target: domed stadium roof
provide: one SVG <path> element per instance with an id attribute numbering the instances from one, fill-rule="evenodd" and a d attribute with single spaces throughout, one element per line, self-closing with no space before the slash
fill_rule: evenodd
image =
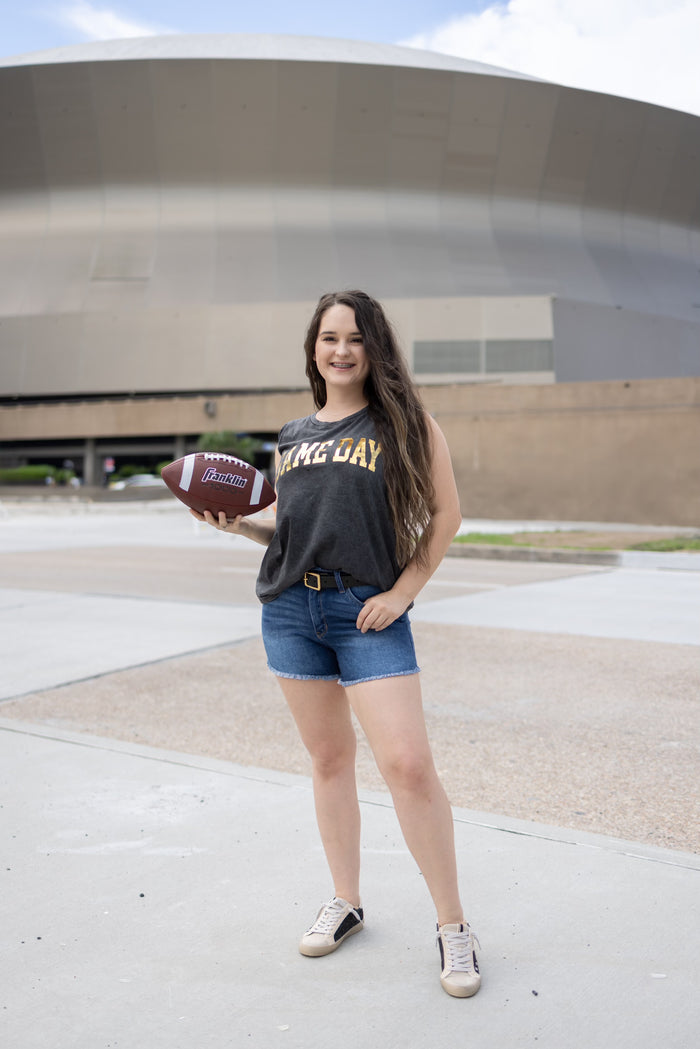
<path id="1" fill-rule="evenodd" d="M 240 59 L 348 63 L 416 68 L 505 76 L 526 80 L 537 80 L 528 75 L 440 53 L 399 46 L 342 39 L 266 34 L 193 34 L 189 35 L 167 35 L 92 42 L 27 53 L 0 59 L 0 66 L 33 65 L 60 63 L 171 59 Z"/>

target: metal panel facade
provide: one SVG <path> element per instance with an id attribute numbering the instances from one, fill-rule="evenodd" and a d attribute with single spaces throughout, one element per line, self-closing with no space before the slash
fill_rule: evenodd
<path id="1" fill-rule="evenodd" d="M 561 380 L 700 375 L 700 118 L 650 105 L 559 86 L 405 49 L 298 40 L 210 37 L 168 41 L 148 40 L 65 49 L 60 55 L 26 56 L 0 71 L 0 395 L 12 397 L 131 391 L 277 387 L 304 382 L 300 362 L 290 363 L 303 334 L 291 327 L 323 290 L 358 285 L 387 300 L 461 299 L 451 331 L 421 331 L 421 340 L 468 340 L 469 301 L 485 296 L 545 297 L 567 305 L 554 328 L 554 365 Z M 257 305 L 259 320 L 236 331 L 236 307 Z M 654 336 L 639 344 L 644 315 Z M 592 346 L 586 327 L 594 316 L 597 342 Z"/>

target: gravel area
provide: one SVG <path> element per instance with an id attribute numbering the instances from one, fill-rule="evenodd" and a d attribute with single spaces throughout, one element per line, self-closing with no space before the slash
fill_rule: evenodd
<path id="1" fill-rule="evenodd" d="M 414 629 L 423 675 L 425 707 L 437 765 L 453 804 L 461 807 L 598 833 L 673 849 L 700 853 L 700 743 L 697 727 L 699 683 L 698 649 L 688 646 L 416 623 Z M 126 670 L 2 703 L 0 716 L 294 773 L 309 774 L 309 762 L 273 677 L 267 672 L 261 641 L 254 640 Z M 363 737 L 358 754 L 358 782 L 366 789 L 385 789 Z"/>
<path id="2" fill-rule="evenodd" d="M 454 805 L 479 811 L 592 832 L 700 854 L 700 734 L 697 727 L 700 668 L 696 646 L 417 622 L 413 623 L 422 675 L 426 714 L 438 768 Z M 267 670 L 261 640 L 252 640 L 131 668 L 0 703 L 0 716 L 231 761 L 241 765 L 309 774 L 309 763 L 277 685 Z M 1 504 L 4 544 L 0 565 L 3 587 L 171 600 L 196 609 L 196 602 L 254 604 L 253 583 L 262 551 L 251 544 L 220 542 L 222 536 L 204 529 L 193 532 L 192 521 L 165 501 L 138 507 L 71 504 L 64 500 L 52 505 L 51 531 L 34 505 Z M 446 558 L 424 593 L 432 600 L 596 572 L 598 567 Z M 518 522 L 519 534 L 533 544 L 609 546 L 618 550 L 635 541 L 689 532 L 683 529 L 583 524 L 547 531 L 545 522 Z M 359 737 L 358 782 L 366 789 L 385 789 L 363 737 Z M 470 527 L 502 528 L 502 522 L 464 522 Z"/>

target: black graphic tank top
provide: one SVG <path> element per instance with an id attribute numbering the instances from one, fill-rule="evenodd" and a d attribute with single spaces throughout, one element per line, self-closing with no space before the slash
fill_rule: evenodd
<path id="1" fill-rule="evenodd" d="M 345 571 L 360 582 L 389 591 L 399 574 L 395 551 L 395 535 L 388 504 L 384 478 L 382 450 L 367 407 L 356 413 L 336 422 L 321 422 L 314 415 L 287 423 L 280 431 L 278 445 L 281 458 L 276 481 L 278 497 L 276 531 L 263 559 L 256 587 L 257 595 L 263 603 L 271 600 L 288 587 L 301 580 L 306 571 L 316 568 Z"/>

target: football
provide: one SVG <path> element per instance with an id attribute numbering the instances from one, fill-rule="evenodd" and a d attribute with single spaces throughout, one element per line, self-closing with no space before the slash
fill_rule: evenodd
<path id="1" fill-rule="evenodd" d="M 276 498 L 274 490 L 262 473 L 246 462 L 229 455 L 218 453 L 197 452 L 187 455 L 171 463 L 162 469 L 161 476 L 172 493 L 188 507 L 201 513 L 209 509 L 216 518 L 222 510 L 230 520 L 239 515 L 250 515 L 270 505 Z"/>

